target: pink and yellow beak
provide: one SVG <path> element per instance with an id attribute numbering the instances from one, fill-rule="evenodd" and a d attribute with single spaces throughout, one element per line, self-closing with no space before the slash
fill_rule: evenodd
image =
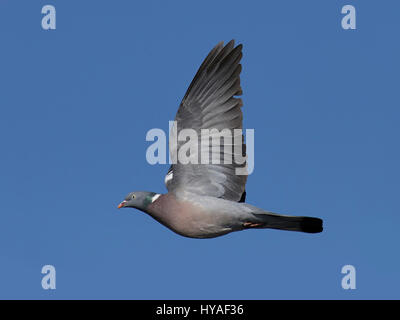
<path id="1" fill-rule="evenodd" d="M 119 204 L 117 208 L 119 209 L 124 207 L 125 206 L 126 200 L 123 201 Z"/>

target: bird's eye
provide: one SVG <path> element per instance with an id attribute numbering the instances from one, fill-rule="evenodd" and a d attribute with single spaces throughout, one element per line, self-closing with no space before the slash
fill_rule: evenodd
<path id="1" fill-rule="evenodd" d="M 135 199 L 135 195 L 132 195 L 132 199 Z"/>

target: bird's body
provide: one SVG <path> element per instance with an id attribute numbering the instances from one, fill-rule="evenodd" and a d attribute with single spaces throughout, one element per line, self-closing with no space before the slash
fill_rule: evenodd
<path id="1" fill-rule="evenodd" d="M 200 196 L 192 194 L 183 194 L 178 197 L 173 194 L 168 193 L 161 196 L 148 206 L 148 212 L 151 216 L 161 223 L 175 232 L 181 235 L 194 238 L 208 238 L 220 236 L 233 231 L 239 227 L 236 218 L 234 226 L 231 222 L 233 216 L 241 214 L 237 210 L 226 212 L 227 210 L 221 206 L 220 202 L 225 202 L 225 200 L 209 197 Z M 211 205 L 210 209 L 204 208 L 203 201 L 208 201 Z"/>
<path id="2" fill-rule="evenodd" d="M 267 228 L 314 233 L 322 231 L 322 220 L 318 218 L 281 215 L 266 211 L 245 203 L 245 186 L 248 176 L 242 172 L 247 167 L 245 162 L 236 161 L 236 156 L 245 156 L 245 147 L 241 133 L 238 140 L 233 138 L 229 149 L 216 147 L 214 139 L 207 150 L 211 159 L 216 155 L 223 157 L 219 163 L 209 162 L 203 164 L 199 161 L 203 156 L 203 149 L 190 148 L 190 156 L 197 161 L 183 164 L 176 158 L 167 175 L 165 181 L 168 191 L 167 195 L 143 191 L 130 193 L 119 206 L 136 208 L 147 213 L 159 222 L 180 235 L 193 238 L 214 238 L 235 231 L 257 228 Z M 188 89 L 175 118 L 176 124 L 170 139 L 177 142 L 170 145 L 171 156 L 177 155 L 185 143 L 175 138 L 182 129 L 190 129 L 199 134 L 204 129 L 229 130 L 235 136 L 235 129 L 242 129 L 242 100 L 235 97 L 241 94 L 240 80 L 242 49 L 241 45 L 234 47 L 234 42 L 230 41 L 225 47 L 221 42 L 211 51 L 199 69 Z M 197 140 L 195 146 L 199 146 L 202 140 Z M 224 162 L 227 158 L 233 161 Z"/>
<path id="3" fill-rule="evenodd" d="M 183 236 L 194 238 L 211 238 L 220 236 L 235 231 L 253 228 L 275 228 L 274 221 L 277 217 L 285 217 L 258 208 L 245 203 L 234 202 L 223 199 L 207 196 L 201 196 L 190 193 L 181 193 L 179 196 L 169 193 L 158 196 L 146 209 L 147 213 L 162 224 L 179 234 Z M 295 219 L 290 224 L 287 220 L 285 226 L 282 221 L 279 229 L 291 230 L 299 227 L 297 219 L 320 219 L 305 217 L 297 217 L 285 216 L 291 219 Z M 318 232 L 318 221 L 314 221 L 316 224 L 316 228 L 309 228 L 301 231 L 314 232 Z"/>

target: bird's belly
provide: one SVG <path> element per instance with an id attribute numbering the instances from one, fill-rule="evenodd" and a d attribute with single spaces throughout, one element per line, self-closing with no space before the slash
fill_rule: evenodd
<path id="1" fill-rule="evenodd" d="M 232 229 L 228 228 L 216 228 L 212 226 L 204 226 L 206 227 L 184 228 L 169 228 L 172 230 L 178 234 L 179 234 L 186 237 L 193 238 L 201 238 L 199 239 L 208 238 L 213 238 L 218 237 L 224 235 L 233 231 Z"/>
<path id="2" fill-rule="evenodd" d="M 183 236 L 193 238 L 212 238 L 224 235 L 233 231 L 235 231 L 232 228 L 219 221 L 214 217 L 208 218 L 206 214 L 197 213 L 189 212 L 185 212 L 175 216 L 174 223 L 164 224 L 173 231 Z"/>
<path id="3" fill-rule="evenodd" d="M 158 203 L 160 214 L 152 215 L 158 221 L 173 231 L 183 236 L 193 238 L 212 238 L 224 235 L 236 230 L 236 227 L 230 225 L 223 213 L 219 212 L 205 212 L 201 207 L 189 202 L 183 201 L 165 201 Z"/>

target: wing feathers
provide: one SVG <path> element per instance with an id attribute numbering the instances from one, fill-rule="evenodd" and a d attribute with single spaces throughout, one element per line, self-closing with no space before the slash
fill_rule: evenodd
<path id="1" fill-rule="evenodd" d="M 216 129 L 220 131 L 224 129 L 230 130 L 231 137 L 238 134 L 233 129 L 241 129 L 243 116 L 241 109 L 243 103 L 241 99 L 234 97 L 242 94 L 240 82 L 240 75 L 242 68 L 240 61 L 242 57 L 242 45 L 235 46 L 234 41 L 232 40 L 223 47 L 223 42 L 218 43 L 210 52 L 201 65 L 190 85 L 184 97 L 176 115 L 177 131 L 187 128 L 194 129 L 200 137 L 201 129 Z M 246 166 L 245 163 L 240 164 L 234 162 L 235 156 L 240 155 L 245 156 L 245 148 L 243 136 L 239 139 L 233 139 L 227 143 L 227 149 L 221 142 L 221 147 L 213 144 L 216 137 L 225 142 L 217 133 L 211 133 L 208 147 L 209 160 L 216 156 L 220 156 L 220 163 L 200 164 L 173 164 L 167 176 L 166 184 L 169 191 L 174 193 L 178 190 L 184 190 L 198 194 L 214 196 L 239 202 L 243 197 L 247 175 L 236 175 L 235 168 Z M 195 151 L 195 158 L 201 156 L 204 150 Z M 235 148 L 235 144 L 242 149 L 241 155 Z M 186 142 L 178 142 L 178 149 Z M 224 163 L 225 159 L 229 159 L 232 163 Z M 197 142 L 200 147 L 202 137 Z M 175 141 L 175 137 L 171 137 Z"/>

